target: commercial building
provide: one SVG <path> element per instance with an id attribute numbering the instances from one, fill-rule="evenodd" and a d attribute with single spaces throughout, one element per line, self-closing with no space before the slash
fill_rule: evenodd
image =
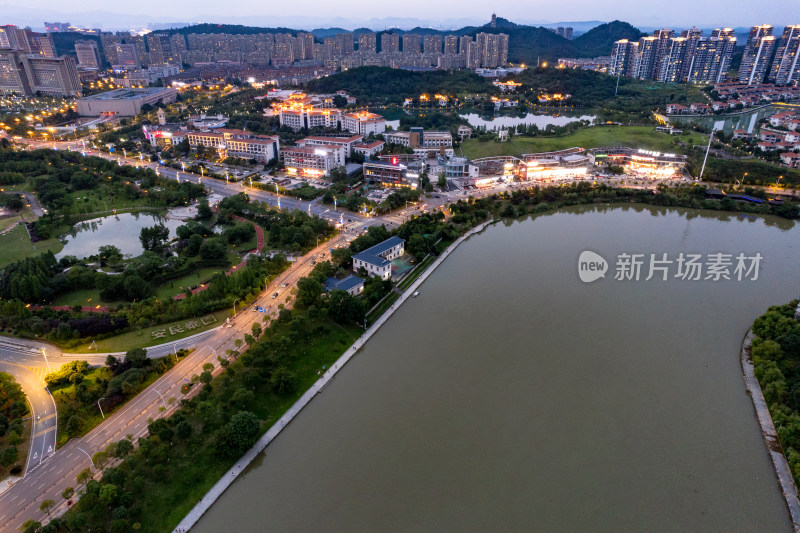
<path id="1" fill-rule="evenodd" d="M 316 127 L 331 128 L 336 128 L 341 121 L 342 113 L 340 109 L 322 109 L 302 108 L 281 109 L 279 113 L 280 126 L 286 126 L 296 131 L 304 128 L 311 129 Z"/>
<path id="2" fill-rule="evenodd" d="M 313 147 L 309 146 L 303 147 L 298 147 L 283 148 L 282 154 L 284 165 L 288 173 L 293 176 L 311 178 L 320 178 L 329 174 L 331 170 L 340 166 L 335 163 L 340 154 L 341 147 L 323 146 L 317 146 Z"/>
<path id="3" fill-rule="evenodd" d="M 667 177 L 682 172 L 686 165 L 687 156 L 683 155 L 664 153 L 624 147 L 613 147 L 609 148 L 599 148 L 589 150 L 588 158 L 590 163 L 594 165 L 606 164 L 623 167 L 630 172 L 638 172 L 654 176 Z"/>
<path id="4" fill-rule="evenodd" d="M 403 164 L 397 158 L 393 158 L 388 161 L 365 161 L 362 166 L 363 174 L 365 181 L 379 184 L 385 187 L 405 187 L 416 188 L 418 184 L 419 174 L 410 169 L 408 164 Z"/>
<path id="5" fill-rule="evenodd" d="M 5 94 L 14 93 L 28 95 L 41 94 L 51 96 L 70 97 L 81 96 L 81 85 L 74 59 L 69 57 L 51 58 L 33 54 L 26 54 L 17 50 L 0 50 L 0 93 Z"/>
<path id="6" fill-rule="evenodd" d="M 384 141 L 377 140 L 367 143 L 355 144 L 352 148 L 353 152 L 362 155 L 366 158 L 370 158 L 375 155 L 380 153 L 383 149 L 385 145 Z"/>
<path id="7" fill-rule="evenodd" d="M 401 145 L 405 147 L 416 148 L 420 148 L 437 149 L 442 147 L 447 148 L 451 148 L 453 144 L 452 134 L 448 131 L 426 131 L 421 128 L 412 128 L 411 131 L 401 131 L 384 133 L 384 138 L 387 143 Z"/>
<path id="8" fill-rule="evenodd" d="M 295 143 L 299 146 L 331 146 L 340 147 L 342 151 L 341 161 L 337 161 L 337 166 L 344 165 L 344 158 L 350 158 L 354 147 L 363 141 L 363 135 L 354 135 L 349 137 L 331 136 L 310 136 L 300 140 Z"/>
<path id="9" fill-rule="evenodd" d="M 353 269 L 356 273 L 361 267 L 365 269 L 370 276 L 377 276 L 384 280 L 391 279 L 391 271 L 392 261 L 404 253 L 404 246 L 405 240 L 396 236 L 388 239 L 353 256 Z"/>
<path id="10" fill-rule="evenodd" d="M 158 103 L 171 103 L 175 101 L 177 96 L 177 91 L 170 87 L 155 87 L 151 88 L 127 89 L 118 89 L 97 94 L 78 100 L 77 111 L 82 116 L 99 116 L 103 115 L 136 116 L 141 112 L 141 108 L 146 104 L 154 105 Z"/>
<path id="11" fill-rule="evenodd" d="M 774 28 L 770 25 L 752 26 L 744 50 L 739 71 L 738 81 L 749 85 L 762 83 L 764 81 L 775 45 L 775 39 L 772 33 Z"/>

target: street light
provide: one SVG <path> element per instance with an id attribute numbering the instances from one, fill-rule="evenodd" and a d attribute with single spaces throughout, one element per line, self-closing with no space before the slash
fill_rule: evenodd
<path id="1" fill-rule="evenodd" d="M 102 418 L 104 419 L 104 414 L 101 405 L 100 406 L 100 401 L 105 400 L 105 398 L 100 398 L 97 402 L 98 407 L 101 413 Z"/>
<path id="2" fill-rule="evenodd" d="M 236 298 L 233 303 L 234 317 L 236 314 L 236 302 L 241 298 Z"/>
<path id="3" fill-rule="evenodd" d="M 48 372 L 49 374 L 50 370 L 49 363 L 47 359 L 45 351 L 45 346 L 41 347 L 41 351 L 45 360 L 47 366 Z"/>
<path id="4" fill-rule="evenodd" d="M 316 245 L 318 248 L 319 244 L 319 238 L 324 234 L 321 234 L 317 235 L 317 245 Z"/>

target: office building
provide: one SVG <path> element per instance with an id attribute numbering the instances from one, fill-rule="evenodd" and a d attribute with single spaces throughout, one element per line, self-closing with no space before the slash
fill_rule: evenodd
<path id="1" fill-rule="evenodd" d="M 337 153 L 341 151 L 341 147 L 318 146 L 308 147 L 291 147 L 282 149 L 282 155 L 285 168 L 290 175 L 301 177 L 314 178 L 318 178 L 329 175 L 330 171 L 341 166 L 336 164 Z"/>
<path id="2" fill-rule="evenodd" d="M 101 64 L 100 54 L 97 42 L 90 40 L 79 40 L 75 42 L 75 50 L 79 67 L 95 69 L 99 69 Z"/>
<path id="3" fill-rule="evenodd" d="M 354 113 L 345 113 L 342 117 L 342 129 L 350 132 L 356 135 L 360 135 L 365 137 L 371 134 L 380 134 L 384 132 L 386 128 L 386 119 L 380 115 L 366 111 Z"/>
<path id="4" fill-rule="evenodd" d="M 745 47 L 740 66 L 738 80 L 740 83 L 753 84 L 758 84 L 763 82 L 768 70 L 769 63 L 775 46 L 775 37 L 772 35 L 773 27 L 769 25 L 753 26 L 749 33 L 748 40 Z"/>
<path id="5" fill-rule="evenodd" d="M 779 42 L 773 63 L 768 76 L 769 81 L 778 85 L 788 85 L 800 82 L 800 25 L 786 26 Z"/>
<path id="6" fill-rule="evenodd" d="M 74 60 L 70 57 L 50 58 L 35 54 L 26 54 L 18 50 L 0 50 L 0 93 L 15 93 L 27 95 L 41 94 L 51 96 L 70 97 L 81 96 L 81 85 Z"/>

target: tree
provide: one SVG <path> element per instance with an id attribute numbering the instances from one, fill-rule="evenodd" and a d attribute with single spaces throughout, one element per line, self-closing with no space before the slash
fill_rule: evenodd
<path id="1" fill-rule="evenodd" d="M 201 246 L 203 243 L 203 239 L 201 235 L 195 233 L 191 235 L 188 239 L 186 250 L 186 254 L 191 257 L 195 256 L 199 253 Z"/>
<path id="2" fill-rule="evenodd" d="M 319 299 L 323 290 L 322 284 L 318 281 L 311 278 L 306 277 L 300 279 L 297 284 L 298 291 L 297 296 L 297 303 L 302 307 L 307 308 L 315 304 Z"/>
<path id="3" fill-rule="evenodd" d="M 101 503 L 105 504 L 106 506 L 110 506 L 114 504 L 118 497 L 118 489 L 115 485 L 111 484 L 103 484 L 100 488 L 98 496 Z"/>
<path id="4" fill-rule="evenodd" d="M 51 511 L 55 504 L 55 502 L 51 499 L 47 499 L 43 501 L 42 501 L 40 505 L 40 509 L 42 512 L 46 512 L 49 518 L 50 512 Z"/>
<path id="5" fill-rule="evenodd" d="M 213 377 L 211 372 L 207 371 L 203 371 L 200 375 L 200 382 L 204 384 L 208 384 L 212 381 Z"/>
<path id="6" fill-rule="evenodd" d="M 216 441 L 215 448 L 218 455 L 230 457 L 239 457 L 254 443 L 258 435 L 260 428 L 260 424 L 258 419 L 255 414 L 247 411 L 240 411 L 232 417 L 230 421 L 225 425 L 219 433 Z"/>
<path id="7" fill-rule="evenodd" d="M 208 260 L 223 259 L 226 255 L 226 249 L 220 238 L 215 237 L 204 240 L 199 249 L 199 252 L 202 259 Z"/>
<path id="8" fill-rule="evenodd" d="M 99 251 L 98 255 L 100 260 L 101 266 L 105 266 L 106 264 L 111 263 L 117 262 L 122 259 L 122 254 L 119 248 L 113 245 L 104 245 L 99 247 Z"/>
<path id="9" fill-rule="evenodd" d="M 80 485 L 86 484 L 92 478 L 92 474 L 90 468 L 86 468 L 79 473 L 76 478 L 77 483 Z"/>
<path id="10" fill-rule="evenodd" d="M 35 533 L 41 529 L 41 523 L 33 520 L 34 519 L 29 519 L 19 526 L 19 530 L 25 533 Z"/>
<path id="11" fill-rule="evenodd" d="M 257 322 L 256 322 L 252 324 L 251 330 L 253 337 L 257 339 L 261 335 L 262 331 L 262 329 L 261 325 Z"/>
<path id="12" fill-rule="evenodd" d="M 104 451 L 99 451 L 92 456 L 92 460 L 95 467 L 101 470 L 108 464 L 108 454 Z"/>
<path id="13" fill-rule="evenodd" d="M 295 382 L 295 376 L 290 370 L 283 366 L 281 366 L 274 371 L 270 379 L 270 383 L 274 391 L 280 394 L 286 394 L 294 390 Z"/>
<path id="14" fill-rule="evenodd" d="M 68 500 L 73 496 L 75 492 L 73 487 L 68 487 L 63 490 L 61 495 L 63 499 Z"/>
<path id="15" fill-rule="evenodd" d="M 192 425 L 189 421 L 184 420 L 175 425 L 175 430 L 177 435 L 180 439 L 184 440 L 188 439 L 191 435 L 193 430 Z"/>
<path id="16" fill-rule="evenodd" d="M 118 442 L 116 447 L 114 456 L 118 458 L 123 458 L 130 454 L 133 451 L 134 447 L 132 442 L 126 439 L 123 439 Z"/>
<path id="17" fill-rule="evenodd" d="M 144 250 L 157 252 L 161 250 L 169 237 L 169 230 L 164 224 L 156 224 L 155 226 L 142 228 L 140 234 L 140 241 Z"/>
<path id="18" fill-rule="evenodd" d="M 202 197 L 199 201 L 197 218 L 201 220 L 205 220 L 211 218 L 212 214 L 213 214 L 211 209 L 209 205 L 208 199 L 206 197 Z"/>
<path id="19" fill-rule="evenodd" d="M 144 366 L 147 362 L 147 350 L 143 348 L 134 348 L 127 351 L 125 355 L 125 361 L 135 368 L 140 368 Z"/>
<path id="20" fill-rule="evenodd" d="M 6 468 L 10 466 L 16 462 L 18 458 L 18 450 L 15 445 L 10 447 L 6 448 L 0 453 L 0 466 Z"/>
<path id="21" fill-rule="evenodd" d="M 440 189 L 444 190 L 447 184 L 447 181 L 445 173 L 440 173 L 438 179 L 438 185 Z"/>

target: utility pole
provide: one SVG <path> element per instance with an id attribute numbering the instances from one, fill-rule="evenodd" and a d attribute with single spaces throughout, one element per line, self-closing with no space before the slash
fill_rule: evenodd
<path id="1" fill-rule="evenodd" d="M 701 180 L 703 175 L 706 164 L 707 159 L 710 151 L 710 147 L 712 142 L 714 130 L 713 127 L 709 136 L 709 140 L 706 153 L 703 162 L 700 174 L 698 177 L 698 180 Z"/>

